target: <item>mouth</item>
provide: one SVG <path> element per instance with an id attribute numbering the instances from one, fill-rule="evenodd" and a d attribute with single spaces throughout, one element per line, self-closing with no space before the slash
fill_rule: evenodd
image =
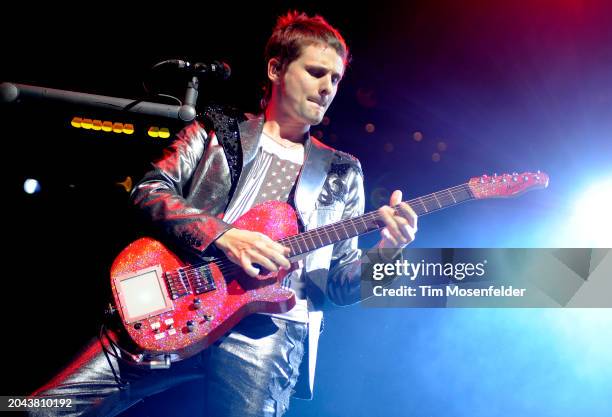
<path id="1" fill-rule="evenodd" d="M 322 108 L 325 108 L 325 103 L 321 101 L 319 101 L 315 99 L 308 99 L 308 101 L 309 101 L 316 104 Z"/>

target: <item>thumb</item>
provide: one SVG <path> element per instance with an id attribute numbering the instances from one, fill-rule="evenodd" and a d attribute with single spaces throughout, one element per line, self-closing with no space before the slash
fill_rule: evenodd
<path id="1" fill-rule="evenodd" d="M 388 204 L 392 207 L 401 203 L 402 201 L 402 191 L 400 190 L 395 190 L 392 194 L 390 198 L 390 203 Z"/>

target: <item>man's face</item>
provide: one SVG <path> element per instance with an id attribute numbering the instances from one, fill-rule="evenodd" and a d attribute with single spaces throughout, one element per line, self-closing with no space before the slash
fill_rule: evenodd
<path id="1" fill-rule="evenodd" d="M 332 47 L 322 44 L 315 44 L 302 47 L 301 55 L 287 66 L 280 78 L 280 95 L 278 103 L 279 110 L 292 121 L 309 125 L 316 125 L 321 122 L 326 111 L 335 97 L 339 83 L 344 71 L 344 64 L 342 59 Z"/>

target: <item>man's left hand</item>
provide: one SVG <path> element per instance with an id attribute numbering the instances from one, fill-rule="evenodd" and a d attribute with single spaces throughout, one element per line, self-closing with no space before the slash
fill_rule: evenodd
<path id="1" fill-rule="evenodd" d="M 379 208 L 378 212 L 386 226 L 382 229 L 381 236 L 382 238 L 378 246 L 380 248 L 402 248 L 410 243 L 415 239 L 415 235 L 417 231 L 417 215 L 409 205 L 402 201 L 402 192 L 396 189 L 391 195 L 389 204 Z"/>

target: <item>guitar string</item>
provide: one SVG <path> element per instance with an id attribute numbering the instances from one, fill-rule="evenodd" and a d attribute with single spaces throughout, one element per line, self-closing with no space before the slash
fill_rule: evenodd
<path id="1" fill-rule="evenodd" d="M 470 192 L 470 198 L 456 202 L 451 192 L 458 191 L 470 191 L 470 187 L 469 183 L 464 183 L 450 188 L 406 201 L 409 204 L 413 205 L 420 202 L 425 210 L 423 214 L 428 214 L 456 204 L 459 204 L 474 198 Z M 296 254 L 298 255 L 315 249 L 309 249 L 306 239 L 309 238 L 316 248 L 317 245 L 314 240 L 316 236 L 322 244 L 321 234 L 323 229 L 328 230 L 335 233 L 339 240 L 345 240 L 355 236 L 349 236 L 345 238 L 341 238 L 337 232 L 342 231 L 346 232 L 347 228 L 346 224 L 351 224 L 360 235 L 368 230 L 358 231 L 356 223 L 358 221 L 364 222 L 374 220 L 380 220 L 380 215 L 375 211 L 351 219 L 347 219 L 305 232 L 299 235 L 305 244 L 307 250 Z M 242 268 L 230 260 L 226 258 L 185 268 L 182 270 L 187 274 L 209 264 L 215 263 L 222 273 L 225 273 Z M 297 239 L 297 236 L 289 236 L 276 241 L 280 243 L 289 243 L 292 251 L 296 252 L 290 241 Z M 453 200 L 453 204 L 446 198 L 450 202 L 443 207 L 439 204 L 441 200 L 444 202 L 445 197 L 440 194 L 449 193 Z M 440 207 L 428 210 L 424 203 L 428 203 L 433 201 L 436 201 Z M 471 187 L 486 188 L 488 183 L 482 184 L 478 183 Z M 298 241 L 294 242 L 298 247 L 298 251 L 302 250 Z M 397 208 L 400 205 L 397 205 L 393 208 Z M 382 228 L 383 226 L 378 227 L 378 229 Z M 373 228 L 371 231 L 377 230 Z"/>
<path id="2" fill-rule="evenodd" d="M 346 223 L 359 221 L 363 222 L 375 220 L 380 220 L 380 215 L 375 211 L 350 219 L 343 220 L 323 227 L 328 230 L 335 233 L 339 240 L 345 240 L 351 237 L 341 238 L 337 232 L 347 230 Z M 221 259 L 209 263 L 215 263 L 222 273 L 228 272 L 235 268 L 237 269 L 241 267 L 228 259 Z M 299 235 L 301 239 L 306 239 L 308 236 L 314 244 L 313 236 L 318 236 L 322 231 L 313 230 L 305 232 Z M 424 196 L 407 201 L 408 204 L 414 204 L 420 200 L 427 202 L 440 200 L 433 197 Z M 183 269 L 186 273 L 200 268 L 207 264 L 201 264 L 188 267 Z M 466 184 L 463 184 L 438 192 L 439 193 L 462 188 L 469 190 Z M 296 236 L 289 236 L 278 240 L 279 243 L 284 243 L 296 238 Z M 428 213 L 443 209 L 439 207 L 425 212 Z M 299 243 L 295 242 L 301 252 L 301 248 Z M 463 200 L 452 204 L 458 204 L 467 200 Z M 291 246 L 292 251 L 295 252 L 292 244 Z M 306 242 L 306 249 L 308 249 L 308 245 Z M 394 206 L 396 209 L 399 205 Z M 373 228 L 371 231 L 377 230 Z M 444 207 L 452 205 L 450 204 Z"/>
<path id="3" fill-rule="evenodd" d="M 364 222 L 372 220 L 380 220 L 380 216 L 375 210 L 352 219 L 348 219 L 328 225 L 324 226 L 325 229 L 333 231 L 340 240 L 345 240 L 351 237 L 341 238 L 337 231 L 347 231 L 346 220 L 355 222 L 360 221 Z M 222 273 L 226 273 L 231 271 L 240 269 L 241 267 L 228 259 L 218 259 L 220 260 L 208 262 L 216 264 Z M 309 238 L 316 245 L 314 239 L 315 236 L 319 238 L 318 240 L 322 241 L 320 233 L 322 233 L 316 229 L 305 232 L 299 235 L 304 242 L 307 250 L 303 252 L 309 251 L 308 243 L 304 239 Z M 439 202 L 440 199 L 432 198 L 433 197 L 424 196 L 407 201 L 408 204 L 413 204 L 419 200 L 428 202 L 435 200 Z M 199 269 L 207 264 L 200 264 L 182 269 L 187 273 Z M 437 193 L 441 193 L 462 188 L 469 190 L 466 184 L 462 184 Z M 279 243 L 289 243 L 296 236 L 290 236 L 285 238 L 278 240 Z M 434 212 L 444 207 L 439 207 L 425 212 L 427 213 Z M 446 205 L 446 207 L 466 201 L 464 200 L 457 202 L 453 199 L 454 203 Z M 368 230 L 358 231 L 355 224 L 352 225 L 360 234 Z M 297 241 L 295 242 L 300 252 L 302 249 Z M 290 245 L 293 252 L 295 252 L 293 245 Z M 398 207 L 399 205 L 394 206 L 394 208 Z M 371 231 L 377 230 L 373 228 Z"/>

